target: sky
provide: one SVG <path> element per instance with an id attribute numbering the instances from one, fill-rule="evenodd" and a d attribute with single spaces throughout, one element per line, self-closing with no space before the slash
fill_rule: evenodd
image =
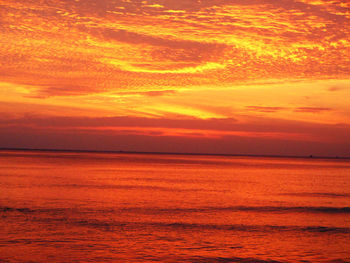
<path id="1" fill-rule="evenodd" d="M 0 147 L 165 152 L 288 155 L 350 156 L 350 0 L 157 0 L 153 1 L 113 0 L 0 0 Z"/>

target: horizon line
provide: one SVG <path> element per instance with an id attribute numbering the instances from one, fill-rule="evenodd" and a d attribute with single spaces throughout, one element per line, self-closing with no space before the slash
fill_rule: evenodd
<path id="1" fill-rule="evenodd" d="M 0 151 L 26 151 L 49 152 L 66 152 L 89 153 L 93 153 L 130 154 L 143 154 L 166 155 L 175 155 L 208 156 L 215 156 L 240 157 L 238 156 L 247 157 L 260 157 L 283 158 L 296 158 L 319 159 L 350 159 L 350 156 L 319 156 L 311 154 L 309 155 L 284 155 L 262 154 L 236 154 L 214 153 L 197 153 L 189 152 L 191 153 L 181 152 L 155 152 L 135 151 L 113 150 L 94 150 L 72 149 L 61 149 L 39 148 L 28 148 L 6 147 L 0 147 Z"/>

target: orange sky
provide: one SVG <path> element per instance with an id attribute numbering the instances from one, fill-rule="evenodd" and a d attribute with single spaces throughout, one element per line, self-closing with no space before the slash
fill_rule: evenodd
<path id="1" fill-rule="evenodd" d="M 145 1 L 123 0 L 15 0 L 0 0 L 0 147 L 58 148 L 104 150 L 230 153 L 236 154 L 331 155 L 350 156 L 350 2 L 346 0 L 173 0 Z"/>

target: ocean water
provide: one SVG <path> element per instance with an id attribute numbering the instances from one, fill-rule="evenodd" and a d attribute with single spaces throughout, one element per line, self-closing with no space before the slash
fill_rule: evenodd
<path id="1" fill-rule="evenodd" d="M 340 159 L 240 157 L 180 155 L 125 154 L 58 152 L 0 151 L 0 262 L 246 262 L 268 263 L 279 262 L 350 262 L 350 161 Z"/>

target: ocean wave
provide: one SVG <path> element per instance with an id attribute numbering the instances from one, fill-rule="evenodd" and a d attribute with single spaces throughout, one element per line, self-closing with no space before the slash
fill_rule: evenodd
<path id="1" fill-rule="evenodd" d="M 350 207 L 331 207 L 321 206 L 317 207 L 311 206 L 227 206 L 225 207 L 212 207 L 190 208 L 165 208 L 137 207 L 121 208 L 121 210 L 133 212 L 158 213 L 202 213 L 226 211 L 229 212 L 247 212 L 270 213 L 314 213 L 337 214 L 346 214 L 350 213 Z"/>
<path id="2" fill-rule="evenodd" d="M 0 212 L 14 212 L 29 213 L 36 211 L 28 208 L 16 208 L 4 206 L 0 206 Z"/>
<path id="3" fill-rule="evenodd" d="M 333 227 L 317 226 L 288 226 L 266 225 L 246 225 L 242 224 L 230 225 L 206 224 L 181 223 L 157 223 L 157 226 L 176 228 L 193 229 L 193 228 L 202 229 L 228 230 L 234 231 L 253 232 L 276 232 L 283 231 L 300 232 L 329 233 L 350 233 L 350 228 Z"/>
<path id="4" fill-rule="evenodd" d="M 254 232 L 297 232 L 320 233 L 331 233 L 346 234 L 350 233 L 350 228 L 346 227 L 314 226 L 307 226 L 263 225 L 230 224 L 209 224 L 199 223 L 177 222 L 143 222 L 103 220 L 84 218 L 85 213 L 80 214 L 80 213 L 74 210 L 61 208 L 53 209 L 40 209 L 18 208 L 3 206 L 0 209 L 0 213 L 17 213 L 22 214 L 37 213 L 34 220 L 45 221 L 49 223 L 60 223 L 78 225 L 108 231 L 115 229 L 128 228 L 133 228 L 137 229 L 146 227 L 157 228 L 181 229 L 185 231 L 194 229 L 199 230 L 218 230 L 231 231 Z M 100 215 L 103 212 L 95 210 L 93 213 Z M 74 217 L 70 216 L 72 212 L 77 212 Z M 107 214 L 114 210 L 108 210 L 104 212 Z"/>
<path id="5" fill-rule="evenodd" d="M 265 260 L 256 258 L 252 258 L 232 257 L 216 257 L 196 256 L 184 260 L 185 262 L 202 263 L 229 263 L 227 262 L 234 263 L 282 263 L 281 261 L 271 260 L 269 259 Z M 286 263 L 286 260 L 282 262 Z"/>
<path id="6" fill-rule="evenodd" d="M 346 234 L 350 233 L 350 228 L 338 227 L 314 226 L 289 226 L 267 225 L 252 225 L 236 224 L 232 225 L 218 224 L 209 224 L 191 223 L 177 222 L 173 223 L 161 222 L 132 222 L 118 221 L 112 222 L 93 220 L 87 220 L 87 219 L 70 222 L 79 225 L 89 227 L 107 231 L 124 228 L 130 229 L 132 228 L 136 229 L 140 228 L 144 229 L 145 227 L 150 228 L 165 228 L 177 230 L 177 229 L 193 231 L 194 230 L 214 230 L 248 232 L 306 232 L 311 233 Z"/>
<path id="7" fill-rule="evenodd" d="M 117 213 L 128 212 L 144 214 L 162 214 L 166 213 L 169 214 L 196 213 L 225 212 L 247 212 L 270 213 L 313 213 L 336 214 L 350 214 L 350 207 L 309 206 L 231 206 L 221 207 L 217 207 L 210 207 L 188 208 L 171 208 L 149 207 L 122 207 L 98 209 L 99 208 L 85 208 L 88 212 L 111 213 Z M 72 208 L 39 208 L 35 209 L 27 208 L 19 208 L 3 206 L 0 206 L 0 212 L 20 212 L 24 213 L 39 212 L 57 212 L 67 210 L 75 210 Z M 75 208 L 77 213 L 79 212 L 79 208 Z M 82 211 L 85 209 L 81 207 Z"/>
<path id="8" fill-rule="evenodd" d="M 350 197 L 350 194 L 348 193 L 309 193 L 305 192 L 307 193 L 284 193 L 279 195 L 293 196 L 308 197 L 316 197 L 335 198 L 346 198 Z"/>
<path id="9" fill-rule="evenodd" d="M 350 207 L 331 207 L 321 206 L 317 207 L 307 206 L 235 206 L 233 207 L 225 207 L 221 208 L 224 210 L 241 211 L 246 211 L 267 212 L 275 212 L 280 213 L 289 212 L 310 213 L 350 213 Z"/>
<path id="10" fill-rule="evenodd" d="M 171 187 L 152 185 L 148 185 L 126 184 L 107 184 L 103 185 L 103 184 L 99 185 L 87 184 L 54 184 L 50 185 L 47 185 L 51 187 L 68 188 L 78 188 L 76 189 L 83 188 L 91 189 L 108 190 L 150 190 L 177 192 L 199 192 L 197 191 L 204 192 L 227 192 L 227 190 L 219 190 L 200 188 L 189 188 Z"/>

